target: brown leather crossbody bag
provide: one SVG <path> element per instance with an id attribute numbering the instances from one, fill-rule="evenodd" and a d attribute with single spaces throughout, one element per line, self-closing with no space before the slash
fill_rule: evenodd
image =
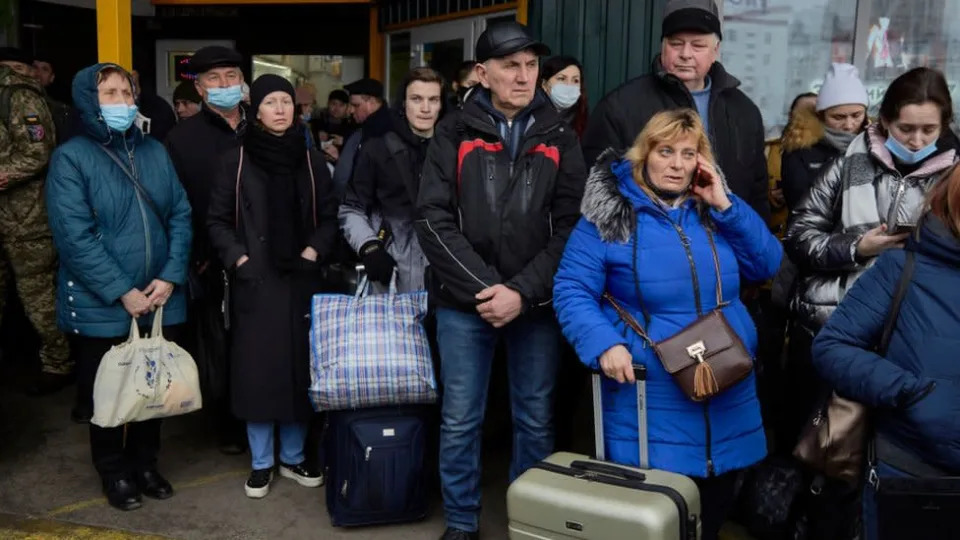
<path id="1" fill-rule="evenodd" d="M 614 308 L 623 322 L 639 335 L 654 351 L 663 366 L 689 398 L 698 402 L 709 399 L 730 388 L 746 378 L 753 369 L 753 361 L 736 332 L 731 327 L 723 313 L 722 280 L 719 259 L 712 230 L 707 226 L 707 234 L 712 253 L 716 276 L 716 307 L 707 313 L 702 310 L 699 280 L 689 239 L 679 225 L 671 222 L 679 236 L 689 263 L 698 318 L 674 335 L 655 343 L 634 317 L 608 292 L 602 295 Z M 635 289 L 647 326 L 650 322 L 650 316 L 643 304 L 636 267 L 638 241 L 635 235 L 633 254 Z"/>

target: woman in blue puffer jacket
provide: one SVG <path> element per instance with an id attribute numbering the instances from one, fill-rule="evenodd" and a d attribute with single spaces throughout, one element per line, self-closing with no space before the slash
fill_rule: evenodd
<path id="1" fill-rule="evenodd" d="M 947 180 L 939 183 L 931 193 L 928 213 L 921 221 L 918 234 L 910 236 L 905 250 L 890 250 L 881 255 L 873 266 L 855 283 L 814 341 L 812 355 L 815 368 L 840 394 L 870 407 L 876 434 L 876 459 L 871 481 L 889 476 L 960 476 L 960 362 L 957 355 L 960 350 L 960 168 L 955 167 Z M 886 353 L 883 357 L 875 351 L 904 268 L 908 252 L 913 252 L 914 267 Z M 876 511 L 872 503 L 874 487 L 867 484 L 864 496 L 864 525 L 867 539 L 876 538 Z"/>
<path id="2" fill-rule="evenodd" d="M 186 317 L 185 284 L 192 236 L 190 206 L 164 147 L 132 124 L 137 114 L 131 75 L 115 64 L 98 64 L 79 71 L 73 82 L 72 96 L 85 131 L 59 148 L 52 157 L 46 183 L 46 198 L 50 223 L 60 260 L 57 301 L 59 326 L 71 336 L 78 376 L 78 407 L 92 411 L 93 385 L 101 358 L 112 346 L 126 341 L 133 316 L 142 327 L 151 323 L 153 310 L 164 305 L 164 336 L 171 341 L 179 340 Z M 110 429 L 90 424 L 91 454 L 110 504 L 125 511 L 140 507 L 142 494 L 160 499 L 173 495 L 172 486 L 155 470 L 160 440 L 159 419 Z"/>
<path id="3" fill-rule="evenodd" d="M 631 364 L 643 364 L 647 369 L 650 467 L 691 475 L 701 489 L 703 539 L 715 538 L 733 502 L 735 472 L 759 461 L 767 454 L 754 374 L 707 402 L 697 403 L 686 396 L 640 337 L 628 330 L 602 296 L 607 291 L 639 321 L 644 321 L 639 297 L 650 316 L 647 332 L 655 342 L 674 335 L 698 318 L 690 263 L 676 227 L 680 227 L 688 241 L 698 280 L 703 313 L 715 309 L 717 278 L 705 223 L 712 223 L 720 265 L 723 297 L 729 303 L 722 311 L 752 356 L 756 352 L 757 334 L 751 318 L 738 296 L 741 278 L 760 282 L 775 275 L 782 257 L 781 245 L 747 203 L 728 192 L 714 162 L 708 139 L 695 110 L 683 109 L 659 113 L 651 119 L 624 159 L 611 159 L 611 153 L 604 154 L 588 179 L 582 205 L 583 217 L 569 238 L 555 281 L 554 304 L 565 335 L 587 367 L 606 373 L 603 388 L 603 416 L 608 460 L 638 466 L 638 431 L 635 392 Z M 698 170 L 702 180 L 692 183 Z"/>

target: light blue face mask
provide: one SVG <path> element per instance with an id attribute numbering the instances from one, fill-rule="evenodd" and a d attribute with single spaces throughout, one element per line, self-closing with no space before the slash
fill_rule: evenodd
<path id="1" fill-rule="evenodd" d="M 897 160 L 906 165 L 912 165 L 918 163 L 933 154 L 937 149 L 937 140 L 929 145 L 917 151 L 912 151 L 904 146 L 891 135 L 888 135 L 885 146 Z"/>
<path id="2" fill-rule="evenodd" d="M 581 94 L 581 90 L 579 85 L 565 84 L 558 83 L 553 85 L 550 91 L 550 96 L 551 100 L 557 109 L 562 111 L 568 109 L 577 103 Z"/>
<path id="3" fill-rule="evenodd" d="M 238 105 L 242 98 L 242 85 L 235 85 L 224 88 L 216 87 L 206 89 L 207 95 L 207 100 L 208 104 L 219 109 L 226 110 L 232 109 Z"/>
<path id="4" fill-rule="evenodd" d="M 129 106 L 125 104 L 109 104 L 100 106 L 101 115 L 109 128 L 124 134 L 132 125 L 138 113 L 138 107 L 134 105 Z"/>

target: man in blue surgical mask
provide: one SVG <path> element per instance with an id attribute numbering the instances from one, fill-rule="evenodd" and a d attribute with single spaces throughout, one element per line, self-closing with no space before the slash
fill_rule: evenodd
<path id="1" fill-rule="evenodd" d="M 242 56 L 234 50 L 219 46 L 209 46 L 198 50 L 190 60 L 189 71 L 196 74 L 195 86 L 202 99 L 201 112 L 181 122 L 170 131 L 165 142 L 179 178 L 187 193 L 193 210 L 194 236 L 191 266 L 193 290 L 190 307 L 190 320 L 196 335 L 197 348 L 192 352 L 199 363 L 212 363 L 215 367 L 207 372 L 223 374 L 226 366 L 226 326 L 221 309 L 224 296 L 222 269 L 207 237 L 206 218 L 212 180 L 218 173 L 219 156 L 228 151 L 239 148 L 247 123 L 246 105 L 242 103 L 244 75 L 240 67 L 245 63 Z M 205 382 L 211 388 L 204 388 L 205 408 L 213 410 L 218 415 L 217 424 L 220 429 L 221 451 L 230 455 L 244 452 L 246 444 L 245 427 L 231 417 L 225 375 Z"/>

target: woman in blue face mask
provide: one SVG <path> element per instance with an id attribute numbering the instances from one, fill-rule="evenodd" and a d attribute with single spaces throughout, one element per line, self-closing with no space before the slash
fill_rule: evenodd
<path id="1" fill-rule="evenodd" d="M 93 407 L 93 386 L 101 359 L 111 347 L 127 340 L 133 317 L 142 329 L 151 324 L 154 311 L 163 305 L 163 337 L 174 342 L 181 340 L 186 315 L 185 284 L 192 236 L 190 205 L 164 146 L 133 125 L 137 112 L 130 73 L 115 64 L 98 64 L 79 71 L 73 82 L 72 97 L 85 131 L 60 147 L 51 159 L 45 187 L 48 218 L 60 260 L 56 309 L 60 328 L 73 338 L 72 347 L 77 364 L 77 410 L 87 409 L 87 419 Z M 160 420 L 150 420 L 113 428 L 90 425 L 91 455 L 110 505 L 125 511 L 141 507 L 142 495 L 161 500 L 173 495 L 172 487 L 156 470 L 160 438 Z"/>
<path id="2" fill-rule="evenodd" d="M 541 86 L 551 100 L 563 120 L 573 127 L 580 137 L 586 127 L 588 119 L 588 102 L 583 81 L 583 70 L 581 65 L 575 58 L 567 56 L 557 56 L 546 60 L 541 68 Z"/>
<path id="3" fill-rule="evenodd" d="M 949 127 L 953 117 L 953 107 L 946 81 L 940 72 L 926 68 L 917 68 L 900 76 L 890 85 L 880 106 L 880 121 L 870 126 L 851 143 L 846 152 L 818 177 L 806 199 L 794 210 L 785 240 L 787 250 L 793 260 L 807 275 L 800 288 L 796 314 L 811 337 L 822 326 L 846 291 L 879 254 L 887 250 L 901 248 L 909 233 L 915 227 L 927 194 L 957 160 L 958 140 Z"/>

